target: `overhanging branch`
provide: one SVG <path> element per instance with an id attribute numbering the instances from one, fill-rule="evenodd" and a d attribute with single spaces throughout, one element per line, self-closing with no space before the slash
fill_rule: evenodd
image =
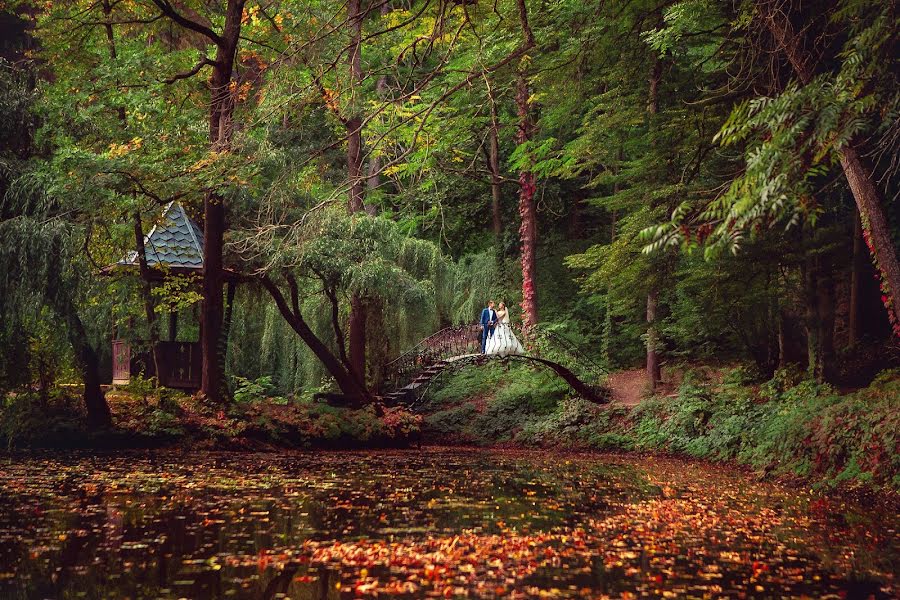
<path id="1" fill-rule="evenodd" d="M 152 0 L 155 5 L 159 8 L 163 15 L 169 18 L 181 26 L 201 34 L 209 39 L 218 46 L 224 45 L 224 41 L 222 37 L 215 32 L 209 27 L 203 24 L 188 18 L 176 10 L 169 0 Z"/>
<path id="2" fill-rule="evenodd" d="M 197 64 L 189 70 L 175 75 L 162 81 L 162 83 L 171 84 L 179 80 L 190 78 L 197 74 L 205 66 L 215 66 L 216 62 L 205 56 L 204 55 Z"/>

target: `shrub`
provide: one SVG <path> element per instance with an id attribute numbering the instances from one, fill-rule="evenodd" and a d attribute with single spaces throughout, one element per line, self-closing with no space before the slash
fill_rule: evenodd
<path id="1" fill-rule="evenodd" d="M 487 379 L 467 376 L 463 382 L 453 381 L 444 392 L 442 402 L 456 405 L 427 416 L 428 426 L 445 437 L 487 443 L 510 440 L 533 445 L 565 445 L 603 449 L 641 449 L 670 451 L 713 460 L 736 460 L 765 472 L 803 476 L 827 485 L 862 484 L 900 489 L 900 370 L 884 371 L 868 387 L 843 397 L 829 386 L 803 379 L 804 373 L 795 367 L 777 371 L 772 379 L 755 387 L 757 376 L 753 370 L 737 369 L 725 374 L 721 384 L 715 385 L 696 373 L 687 373 L 675 398 L 649 398 L 635 407 L 601 406 L 570 396 L 563 383 L 537 371 L 521 367 L 508 377 L 500 377 L 495 391 L 480 397 L 478 406 L 451 395 Z"/>
<path id="2" fill-rule="evenodd" d="M 252 380 L 243 377 L 235 376 L 234 378 L 235 383 L 234 400 L 238 403 L 246 403 L 263 401 L 267 401 L 276 404 L 287 404 L 287 399 L 275 395 L 276 386 L 274 384 L 271 376 L 265 376 Z"/>
<path id="3" fill-rule="evenodd" d="M 0 410 L 0 443 L 7 448 L 37 446 L 69 446 L 75 440 L 86 435 L 87 430 L 78 399 L 70 396 L 66 388 L 52 388 L 45 399 L 39 392 L 28 390 L 7 394 Z"/>

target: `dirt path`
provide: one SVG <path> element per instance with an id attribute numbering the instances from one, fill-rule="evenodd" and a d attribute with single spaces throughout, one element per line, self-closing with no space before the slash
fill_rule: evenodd
<path id="1" fill-rule="evenodd" d="M 634 406 L 638 404 L 646 392 L 647 384 L 647 377 L 645 369 L 630 369 L 609 374 L 608 384 L 612 391 L 613 402 L 628 406 Z M 672 382 L 672 375 L 664 372 L 662 382 L 657 391 L 657 395 L 670 395 L 678 385 Z"/>

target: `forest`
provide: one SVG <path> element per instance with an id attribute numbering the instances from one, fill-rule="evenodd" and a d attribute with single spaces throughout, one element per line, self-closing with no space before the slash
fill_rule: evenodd
<path id="1" fill-rule="evenodd" d="M 93 490 L 91 471 L 113 488 L 135 485 L 122 461 L 134 456 L 141 472 L 178 472 L 165 503 L 180 499 L 183 471 L 196 468 L 208 493 L 227 480 L 260 503 L 268 499 L 248 457 L 216 458 L 221 451 L 271 452 L 266 469 L 321 485 L 323 507 L 351 505 L 371 472 L 391 469 L 441 490 L 470 486 L 478 499 L 502 477 L 584 519 L 591 544 L 589 501 L 569 495 L 572 476 L 557 458 L 550 477 L 567 491 L 561 496 L 528 487 L 542 451 L 625 453 L 606 464 L 643 520 L 646 478 L 666 503 L 689 474 L 721 485 L 733 511 L 752 523 L 740 474 L 703 469 L 746 469 L 768 485 L 874 495 L 890 507 L 900 489 L 900 104 L 897 1 L 889 0 L 6 0 L 0 2 L 0 443 L 7 454 L 0 480 L 25 480 L 21 498 L 52 487 L 29 461 L 49 461 Z M 429 547 L 415 535 L 408 552 L 426 552 L 412 588 L 389 578 L 381 561 L 354 563 L 368 511 L 329 547 L 317 539 L 262 548 L 214 566 L 267 573 L 245 597 L 329 597 L 325 585 L 348 597 L 377 593 L 536 597 L 562 580 L 522 564 L 511 578 L 468 572 L 451 546 Z M 863 542 L 876 560 L 862 567 L 809 555 L 809 564 L 829 571 L 791 587 L 787 554 L 769 572 L 751 560 L 723 580 L 725 598 L 758 584 L 794 594 L 891 597 L 899 547 L 887 537 Z M 40 568 L 25 544 L 21 554 L 0 551 L 0 589 L 18 597 L 73 597 L 81 584 L 95 597 L 213 597 L 213 585 L 198 575 L 186 592 L 130 574 L 114 585 L 80 572 L 41 588 Z M 587 561 L 591 579 L 563 580 L 574 596 L 686 593 L 675 576 L 629 572 L 629 554 L 601 559 L 579 551 L 553 560 Z M 467 512 L 446 522 L 474 552 L 567 545 L 576 534 L 524 524 L 515 541 L 503 523 L 487 543 Z M 23 540 L 21 513 L 0 507 L 0 539 Z M 356 483 L 332 485 L 321 465 L 296 451 L 336 451 L 321 459 Z M 479 476 L 456 481 L 430 470 L 445 460 Z M 332 513 L 310 527 L 329 539 Z M 189 464 L 165 453 L 175 448 L 196 453 Z M 800 511 L 829 511 L 814 494 Z M 865 517 L 894 526 L 891 509 Z M 102 468 L 90 458 L 95 451 L 114 453 Z M 182 556 L 213 561 L 201 545 Z M 495 332 L 512 345 L 492 351 Z M 299 509 L 282 497 L 281 517 Z M 690 527 L 679 521 L 673 548 Z"/>

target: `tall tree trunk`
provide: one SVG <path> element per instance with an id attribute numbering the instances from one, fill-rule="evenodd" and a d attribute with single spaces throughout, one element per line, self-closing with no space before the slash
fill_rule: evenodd
<path id="1" fill-rule="evenodd" d="M 646 368 L 648 380 L 648 386 L 651 392 L 655 391 L 658 384 L 661 380 L 661 371 L 658 350 L 658 336 L 656 323 L 658 309 L 659 289 L 657 281 L 652 281 L 646 300 L 647 343 L 646 348 Z M 654 51 L 652 64 L 648 80 L 648 94 L 647 107 L 648 129 L 652 134 L 655 130 L 654 118 L 658 111 L 658 89 L 661 78 L 662 66 L 658 56 Z"/>
<path id="2" fill-rule="evenodd" d="M 823 261 L 820 257 L 817 286 L 818 338 L 819 346 L 815 374 L 816 381 L 824 382 L 832 380 L 834 364 L 834 329 L 835 319 L 834 280 L 830 261 Z"/>
<path id="3" fill-rule="evenodd" d="M 356 88 L 362 84 L 361 51 L 361 29 L 364 14 L 361 7 L 361 0 L 348 0 L 348 22 L 351 40 L 349 47 L 350 84 L 353 89 L 350 102 L 350 114 L 345 125 L 348 142 L 347 149 L 347 162 L 349 186 L 348 211 L 352 214 L 364 210 L 365 181 L 362 176 L 363 162 L 362 119 L 358 112 Z M 364 298 L 354 293 L 351 298 L 349 330 L 349 358 L 353 374 L 364 385 L 366 374 L 366 338 L 367 306 Z"/>
<path id="4" fill-rule="evenodd" d="M 605 365 L 610 365 L 610 356 L 609 349 L 612 333 L 612 299 L 611 295 L 612 290 L 611 286 L 607 286 L 606 291 L 604 314 L 604 319 L 601 338 L 601 356 Z M 616 208 L 611 211 L 610 238 L 610 244 L 614 243 L 616 238 L 617 214 Z M 618 192 L 618 183 L 615 183 L 613 187 L 614 194 Z"/>
<path id="5" fill-rule="evenodd" d="M 655 391 L 657 385 L 661 380 L 661 370 L 657 348 L 658 342 L 658 337 L 656 325 L 659 293 L 658 288 L 653 287 L 647 295 L 646 310 L 646 319 L 648 324 L 647 335 L 646 369 L 648 380 L 648 385 L 651 391 Z"/>
<path id="6" fill-rule="evenodd" d="M 381 183 L 380 178 L 382 163 L 380 156 L 370 153 L 368 168 L 368 174 L 366 180 L 366 191 L 367 197 L 371 199 L 373 193 L 377 190 Z M 388 89 L 387 76 L 382 74 L 377 79 L 375 88 L 376 94 L 383 103 L 387 96 Z M 392 11 L 390 0 L 382 0 L 379 12 L 382 19 Z M 364 204 L 365 212 L 371 216 L 377 216 L 377 207 L 370 203 Z M 359 144 L 362 145 L 362 139 Z"/>
<path id="7" fill-rule="evenodd" d="M 111 18 L 112 8 L 111 0 L 102 0 L 102 10 L 105 18 L 104 27 L 107 40 L 108 53 L 112 62 L 115 63 L 117 58 L 117 53 L 114 35 L 112 17 Z M 116 108 L 118 118 L 124 127 L 127 118 L 126 114 L 126 110 L 124 106 L 120 106 Z M 117 79 L 116 83 L 118 87 L 119 82 Z"/>
<path id="8" fill-rule="evenodd" d="M 156 379 L 158 384 L 162 385 L 162 378 L 159 342 L 160 340 L 158 321 L 153 301 L 152 294 L 151 272 L 146 257 L 146 250 L 144 242 L 144 236 L 139 209 L 136 207 L 133 214 L 134 233 L 139 267 L 144 308 L 148 326 L 150 347 Z"/>
<path id="9" fill-rule="evenodd" d="M 100 363 L 97 353 L 88 340 L 85 327 L 72 306 L 68 318 L 68 334 L 76 354 L 76 361 L 81 372 L 84 385 L 83 399 L 87 412 L 88 422 L 95 427 L 107 427 L 112 425 L 110 409 L 101 386 Z"/>
<path id="10" fill-rule="evenodd" d="M 856 148 L 851 144 L 841 150 L 841 163 L 856 200 L 861 219 L 864 238 L 869 248 L 873 263 L 881 278 L 881 286 L 883 294 L 883 301 L 888 312 L 894 334 L 900 337 L 900 290 L 900 266 L 880 197 L 870 173 L 864 166 Z"/>
<path id="11" fill-rule="evenodd" d="M 819 335 L 821 330 L 818 321 L 818 294 L 817 269 L 814 256 L 807 256 L 802 269 L 804 305 L 804 324 L 807 336 L 807 372 L 810 377 L 815 377 L 819 358 Z"/>
<path id="12" fill-rule="evenodd" d="M 881 277 L 884 302 L 889 314 L 895 335 L 900 336 L 900 299 L 896 298 L 900 291 L 900 268 L 895 247 L 892 242 L 881 196 L 875 185 L 871 171 L 864 165 L 858 149 L 858 141 L 852 140 L 839 151 L 840 162 L 857 205 L 872 260 Z M 811 64 L 812 56 L 805 50 L 802 35 L 795 32 L 789 16 L 782 8 L 780 3 L 769 0 L 756 0 L 757 8 L 779 47 L 790 63 L 801 82 L 805 85 L 811 81 L 814 74 Z"/>
<path id="13" fill-rule="evenodd" d="M 201 391 L 211 402 L 219 403 L 223 400 L 222 387 L 224 381 L 219 352 L 224 311 L 222 287 L 223 283 L 223 242 L 225 225 L 224 200 L 216 194 L 208 194 L 204 202 L 204 263 L 203 270 L 200 336 L 202 359 Z"/>
<path id="14" fill-rule="evenodd" d="M 527 328 L 539 323 L 536 296 L 536 215 L 534 197 L 536 189 L 536 182 L 534 173 L 526 169 L 519 173 L 520 192 L 519 197 L 519 210 L 521 222 L 519 231 L 521 246 L 523 326 Z M 519 71 L 517 80 L 516 99 L 517 113 L 519 118 L 517 140 L 520 145 L 531 140 L 534 126 L 529 105 L 529 88 L 524 72 Z"/>
<path id="15" fill-rule="evenodd" d="M 777 369 L 784 369 L 787 365 L 787 322 L 786 324 L 787 316 L 783 308 L 779 308 L 778 319 L 778 329 L 777 333 L 778 347 L 778 354 Z"/>
<path id="16" fill-rule="evenodd" d="M 112 423 L 110 410 L 101 386 L 100 363 L 98 355 L 88 338 L 87 331 L 70 297 L 65 291 L 54 290 L 55 294 L 51 297 L 50 304 L 57 315 L 66 322 L 66 335 L 74 351 L 76 365 L 80 373 L 84 385 L 83 400 L 87 415 L 88 423 L 95 428 L 109 427 Z"/>
<path id="17" fill-rule="evenodd" d="M 363 121 L 359 113 L 358 87 L 362 85 L 361 51 L 361 32 L 363 16 L 361 5 L 361 0 L 348 0 L 348 24 L 350 32 L 350 42 L 348 50 L 348 57 L 351 92 L 350 96 L 349 115 L 345 123 L 345 128 L 348 142 L 347 147 L 347 159 L 349 190 L 348 209 L 351 214 L 364 209 L 363 203 L 365 190 L 365 182 L 363 176 L 363 146 L 361 129 Z"/>
<path id="18" fill-rule="evenodd" d="M 852 255 L 848 315 L 848 331 L 847 346 L 850 350 L 856 347 L 859 337 L 859 313 L 861 276 L 863 265 L 863 240 L 861 219 L 859 214 L 856 210 L 854 214 L 853 239 L 853 251 Z"/>
<path id="19" fill-rule="evenodd" d="M 201 340 L 202 362 L 201 391 L 211 402 L 218 403 L 223 400 L 224 380 L 220 353 L 224 312 L 223 302 L 224 264 L 223 256 L 226 221 L 225 199 L 218 191 L 211 191 L 204 197 L 204 254 L 201 314 Z M 218 152 L 230 152 L 233 130 L 234 99 L 230 90 L 241 28 L 244 0 L 227 0 L 224 29 L 216 44 L 217 48 L 209 85 L 211 93 L 209 116 L 209 138 L 212 150 Z"/>
<path id="20" fill-rule="evenodd" d="M 488 166 L 490 172 L 491 178 L 492 216 L 493 232 L 496 240 L 499 240 L 502 234 L 501 201 L 502 199 L 502 179 L 500 174 L 499 159 L 499 126 L 495 102 L 491 99 L 491 123 L 489 135 Z"/>
<path id="21" fill-rule="evenodd" d="M 234 301 L 236 293 L 236 284 L 233 280 L 229 280 L 226 285 L 226 290 L 225 305 L 223 319 L 223 328 L 219 355 L 221 360 L 220 367 L 222 373 L 226 373 L 227 361 L 227 351 L 229 343 L 232 322 Z M 225 386 L 223 379 L 223 387 Z"/>

